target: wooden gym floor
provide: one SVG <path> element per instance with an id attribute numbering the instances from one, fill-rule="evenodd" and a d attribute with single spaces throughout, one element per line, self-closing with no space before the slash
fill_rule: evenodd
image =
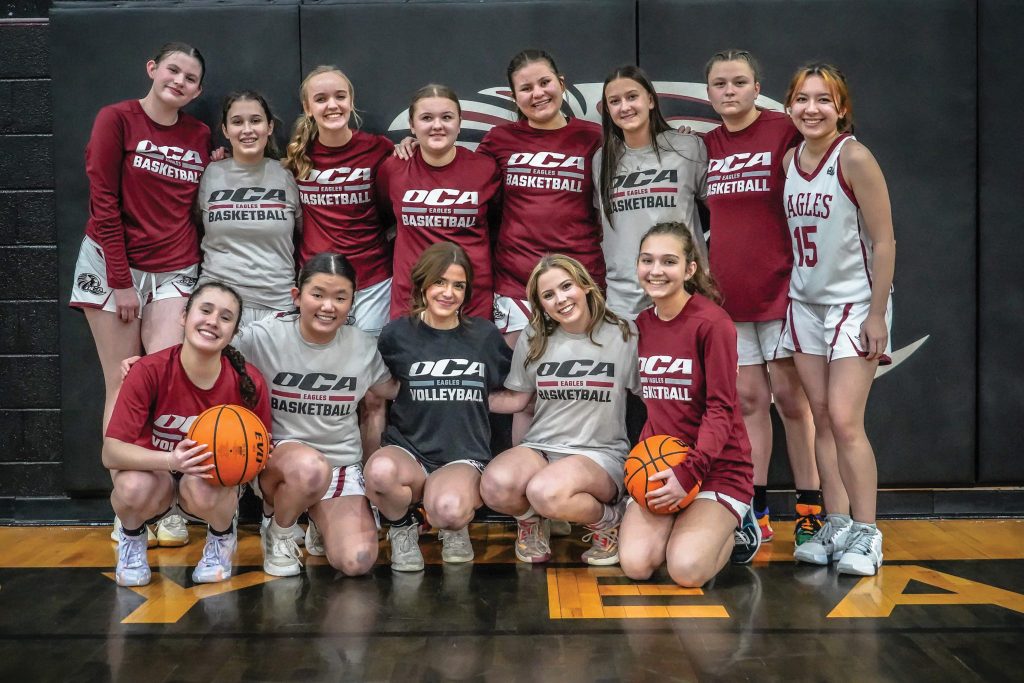
<path id="1" fill-rule="evenodd" d="M 728 566 L 704 589 L 678 589 L 664 574 L 648 582 L 632 583 L 616 568 L 587 568 L 579 564 L 580 533 L 553 541 L 555 556 L 548 565 L 528 566 L 513 560 L 511 526 L 479 523 L 472 530 L 477 559 L 472 565 L 443 565 L 434 535 L 420 539 L 428 565 L 421 574 L 392 574 L 382 545 L 381 561 L 370 577 L 342 578 L 320 558 L 310 558 L 300 577 L 276 578 L 263 574 L 258 532 L 243 526 L 233 579 L 222 584 L 194 586 L 189 576 L 202 548 L 203 530 L 194 526 L 186 547 L 150 549 L 153 583 L 138 589 L 119 588 L 112 580 L 114 553 L 108 527 L 0 527 L 0 681 L 403 681 L 644 681 L 648 680 L 923 681 L 1024 680 L 1017 649 L 1024 645 L 1024 520 L 884 521 L 886 564 L 876 578 L 837 576 L 833 569 L 794 564 L 788 522 L 778 522 L 776 540 L 764 546 L 753 566 Z"/>

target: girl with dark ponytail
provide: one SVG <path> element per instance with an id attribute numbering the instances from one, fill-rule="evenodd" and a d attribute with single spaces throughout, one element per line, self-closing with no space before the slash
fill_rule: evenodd
<path id="1" fill-rule="evenodd" d="M 152 577 L 146 556 L 147 543 L 146 526 L 174 512 L 208 524 L 206 545 L 192 578 L 197 584 L 226 580 L 232 575 L 232 556 L 237 545 L 233 521 L 237 510 L 238 488 L 213 485 L 207 444 L 199 444 L 185 437 L 193 421 L 203 411 L 215 405 L 243 403 L 270 425 L 270 405 L 264 378 L 237 350 L 228 345 L 237 330 L 242 303 L 236 291 L 221 283 L 208 283 L 197 288 L 188 299 L 180 321 L 184 329 L 184 343 L 148 355 L 138 361 L 124 379 L 105 436 L 102 454 L 104 466 L 111 471 L 114 486 L 110 501 L 118 517 L 118 558 L 115 579 L 120 586 L 146 585 Z"/>
<path id="2" fill-rule="evenodd" d="M 682 586 L 699 587 L 714 576 L 731 557 L 734 563 L 750 563 L 761 544 L 760 530 L 752 511 L 753 477 L 750 448 L 736 393 L 737 352 L 735 328 L 728 314 L 717 305 L 718 290 L 695 245 L 691 231 L 681 223 L 659 223 L 641 237 L 637 269 L 638 280 L 655 304 L 637 317 L 641 394 L 648 412 L 641 439 L 663 434 L 680 438 L 690 446 L 688 457 L 677 465 L 649 478 L 664 484 L 647 494 L 648 508 L 672 509 L 699 488 L 694 501 L 675 514 L 656 514 L 636 504 L 628 505 L 620 528 L 619 560 L 624 573 L 632 579 L 647 579 L 664 561 L 672 578 Z"/>

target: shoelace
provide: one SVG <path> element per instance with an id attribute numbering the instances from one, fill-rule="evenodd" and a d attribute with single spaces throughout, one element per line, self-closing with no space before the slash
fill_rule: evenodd
<path id="1" fill-rule="evenodd" d="M 810 540 L 818 542 L 824 545 L 831 543 L 836 534 L 839 532 L 840 528 L 833 525 L 830 520 L 826 519 Z"/>
<path id="2" fill-rule="evenodd" d="M 126 536 L 126 542 L 121 546 L 120 553 L 120 562 L 125 568 L 132 569 L 137 568 L 143 565 L 143 560 L 146 549 L 146 543 L 132 540 L 131 538 Z M 141 537 L 145 540 L 145 532 Z"/>
<path id="3" fill-rule="evenodd" d="M 469 540 L 468 535 L 458 532 L 460 531 L 441 530 L 443 544 L 453 550 L 461 552 L 466 550 Z"/>
<path id="4" fill-rule="evenodd" d="M 222 555 L 227 554 L 225 546 L 230 547 L 231 536 L 213 536 L 213 542 L 207 542 L 204 547 L 201 564 L 208 565 L 220 564 Z"/>
<path id="5" fill-rule="evenodd" d="M 301 555 L 296 542 L 290 533 L 285 537 L 273 537 L 272 549 L 274 554 L 286 556 L 301 563 Z"/>
<path id="6" fill-rule="evenodd" d="M 821 528 L 822 523 L 815 515 L 804 515 L 799 518 L 798 524 L 800 529 L 813 535 L 815 533 Z"/>
<path id="7" fill-rule="evenodd" d="M 532 522 L 519 522 L 519 543 L 532 551 L 543 553 L 551 551 L 544 542 L 541 536 L 541 526 L 542 522 L 540 520 Z"/>
<path id="8" fill-rule="evenodd" d="M 403 554 L 411 552 L 412 548 L 416 543 L 413 539 L 414 535 L 410 530 L 418 530 L 415 524 L 407 527 L 400 527 L 393 537 L 393 542 L 397 542 L 398 547 L 397 549 L 399 553 Z M 418 533 L 414 536 L 418 538 Z"/>
<path id="9" fill-rule="evenodd" d="M 847 553 L 863 555 L 867 555 L 871 552 L 871 548 L 875 535 L 872 530 L 861 528 L 851 532 L 851 536 L 846 551 Z"/>
<path id="10" fill-rule="evenodd" d="M 585 543 L 595 540 L 602 549 L 607 549 L 617 542 L 618 528 L 616 527 L 611 529 L 599 531 L 595 530 L 584 535 L 581 540 Z"/>

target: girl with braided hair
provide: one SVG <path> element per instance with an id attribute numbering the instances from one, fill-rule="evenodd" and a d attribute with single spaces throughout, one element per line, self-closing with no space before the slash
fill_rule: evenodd
<path id="1" fill-rule="evenodd" d="M 188 299 L 180 321 L 185 330 L 183 343 L 143 357 L 125 378 L 105 434 L 102 452 L 103 464 L 111 471 L 114 486 L 110 501 L 119 519 L 116 582 L 124 587 L 149 584 L 151 574 L 147 559 L 146 525 L 173 512 L 209 524 L 206 545 L 192 578 L 198 584 L 230 579 L 237 537 L 232 523 L 237 510 L 239 488 L 213 485 L 207 444 L 199 444 L 185 437 L 194 419 L 207 408 L 224 403 L 242 404 L 254 411 L 266 425 L 270 425 L 270 404 L 263 376 L 229 343 L 237 330 L 242 304 L 240 296 L 228 286 L 211 282 L 198 287 Z"/>

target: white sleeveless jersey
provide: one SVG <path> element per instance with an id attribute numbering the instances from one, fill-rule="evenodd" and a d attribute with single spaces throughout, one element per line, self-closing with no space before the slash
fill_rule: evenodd
<path id="1" fill-rule="evenodd" d="M 798 147 L 786 171 L 784 206 L 794 251 L 794 263 L 790 285 L 790 297 L 799 301 L 816 304 L 842 304 L 869 301 L 871 296 L 872 241 L 863 226 L 858 204 L 851 189 L 842 176 L 839 159 L 842 146 L 855 137 L 847 134 L 837 138 L 816 169 L 808 173 L 799 169 L 796 161 L 806 142 Z"/>

